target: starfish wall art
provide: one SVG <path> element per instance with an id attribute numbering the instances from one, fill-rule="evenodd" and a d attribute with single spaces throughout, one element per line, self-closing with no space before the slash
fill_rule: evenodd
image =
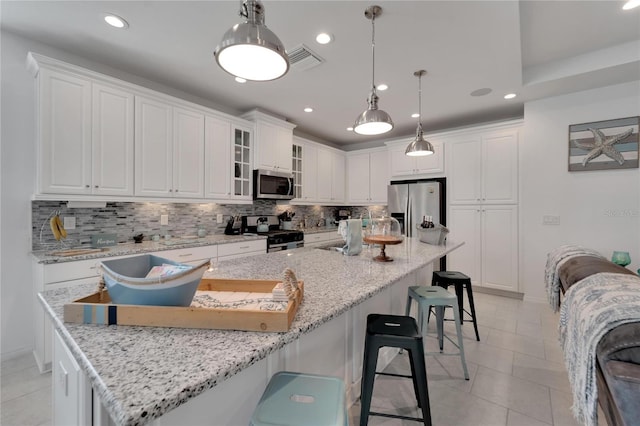
<path id="1" fill-rule="evenodd" d="M 640 117 L 625 118 L 579 124 L 569 125 L 569 171 L 578 171 L 635 168 L 639 168 L 638 145 L 639 140 L 638 136 Z"/>

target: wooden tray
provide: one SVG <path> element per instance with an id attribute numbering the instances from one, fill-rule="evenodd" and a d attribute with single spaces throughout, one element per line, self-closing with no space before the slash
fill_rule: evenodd
<path id="1" fill-rule="evenodd" d="M 268 332 L 284 332 L 288 330 L 302 301 L 304 290 L 304 283 L 299 280 L 299 288 L 294 299 L 289 301 L 286 311 L 269 311 L 238 309 L 188 307 L 151 306 L 112 304 L 107 291 L 102 291 L 102 302 L 98 292 L 64 305 L 64 321 L 69 323 L 115 325 L 131 325 L 161 327 L 212 329 L 221 329 Z M 239 280 L 235 279 L 203 278 L 197 290 L 208 291 L 235 291 L 265 293 L 270 293 L 278 280 Z"/>

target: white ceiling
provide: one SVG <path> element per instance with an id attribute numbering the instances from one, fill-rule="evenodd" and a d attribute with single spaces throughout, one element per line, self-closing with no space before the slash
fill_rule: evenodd
<path id="1" fill-rule="evenodd" d="M 364 10 L 373 3 L 382 6 L 384 12 L 376 21 L 376 83 L 387 83 L 391 89 L 380 93 L 379 107 L 391 114 L 396 128 L 383 139 L 412 135 L 417 121 L 409 116 L 418 110 L 416 70 L 425 69 L 429 72 L 423 79 L 423 121 L 425 132 L 523 115 L 523 102 L 561 94 L 640 79 L 640 8 L 624 12 L 620 1 L 287 1 L 264 0 L 267 26 L 280 37 L 288 51 L 302 42 L 326 61 L 307 71 L 292 70 L 281 79 L 270 82 L 238 84 L 216 65 L 212 53 L 225 31 L 239 21 L 237 1 L 2 1 L 0 13 L 2 29 L 177 89 L 225 106 L 228 112 L 239 113 L 258 107 L 297 124 L 297 131 L 343 147 L 373 140 L 345 130 L 365 108 L 371 84 L 371 21 L 364 17 Z M 102 22 L 102 13 L 117 13 L 129 22 L 128 30 L 115 30 Z M 325 46 L 315 43 L 315 35 L 322 30 L 334 34 L 334 43 Z M 492 93 L 482 97 L 470 97 L 470 91 L 491 87 Z M 503 94 L 517 92 L 518 98 L 504 101 Z M 315 108 L 313 113 L 302 112 L 307 105 Z"/>

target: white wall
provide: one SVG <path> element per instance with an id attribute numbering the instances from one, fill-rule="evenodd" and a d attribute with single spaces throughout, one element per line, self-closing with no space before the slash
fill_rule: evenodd
<path id="1" fill-rule="evenodd" d="M 640 115 L 640 81 L 628 83 L 525 103 L 524 136 L 520 151 L 521 218 L 520 227 L 520 287 L 528 300 L 546 301 L 543 276 L 547 253 L 555 247 L 565 244 L 576 244 L 595 249 L 610 259 L 613 250 L 624 250 L 630 253 L 632 264 L 627 267 L 635 271 L 640 267 L 640 168 L 605 171 L 568 172 L 568 125 Z M 542 215 L 560 215 L 560 226 L 542 225 Z"/>
<path id="2" fill-rule="evenodd" d="M 0 291 L 1 327 L 0 339 L 1 357 L 5 359 L 32 350 L 34 342 L 33 327 L 33 293 L 30 252 L 31 248 L 31 209 L 30 198 L 34 191 L 35 183 L 35 146 L 36 136 L 35 113 L 35 92 L 34 79 L 26 70 L 25 63 L 27 51 L 24 44 L 16 42 L 11 35 L 2 32 L 1 39 L 1 152 L 1 210 L 1 252 Z"/>

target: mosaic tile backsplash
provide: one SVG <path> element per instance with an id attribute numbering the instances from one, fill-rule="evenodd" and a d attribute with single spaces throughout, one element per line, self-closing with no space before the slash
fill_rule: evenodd
<path id="1" fill-rule="evenodd" d="M 297 206 L 277 205 L 275 201 L 267 200 L 256 200 L 250 205 L 205 203 L 199 204 L 176 203 L 126 202 L 107 203 L 105 208 L 77 208 L 67 209 L 66 202 L 52 201 L 32 201 L 32 247 L 34 251 L 45 250 L 59 247 L 59 243 L 55 240 L 49 227 L 49 218 L 58 210 L 61 218 L 74 217 L 76 221 L 76 228 L 68 231 L 68 236 L 64 243 L 70 247 L 90 247 L 92 234 L 117 234 L 118 243 L 133 242 L 133 236 L 142 233 L 148 240 L 153 234 L 178 236 L 195 235 L 201 227 L 209 234 L 223 234 L 227 222 L 232 215 L 276 215 L 288 210 L 294 213 L 293 226 L 297 228 L 302 226 L 315 227 L 324 220 L 329 223 L 336 217 L 338 206 Z M 379 215 L 386 211 L 386 206 L 352 207 L 341 206 L 339 209 L 349 210 L 354 218 L 370 211 L 372 215 Z M 169 225 L 160 225 L 160 215 L 169 215 Z M 223 223 L 217 224 L 217 214 L 223 214 Z"/>

